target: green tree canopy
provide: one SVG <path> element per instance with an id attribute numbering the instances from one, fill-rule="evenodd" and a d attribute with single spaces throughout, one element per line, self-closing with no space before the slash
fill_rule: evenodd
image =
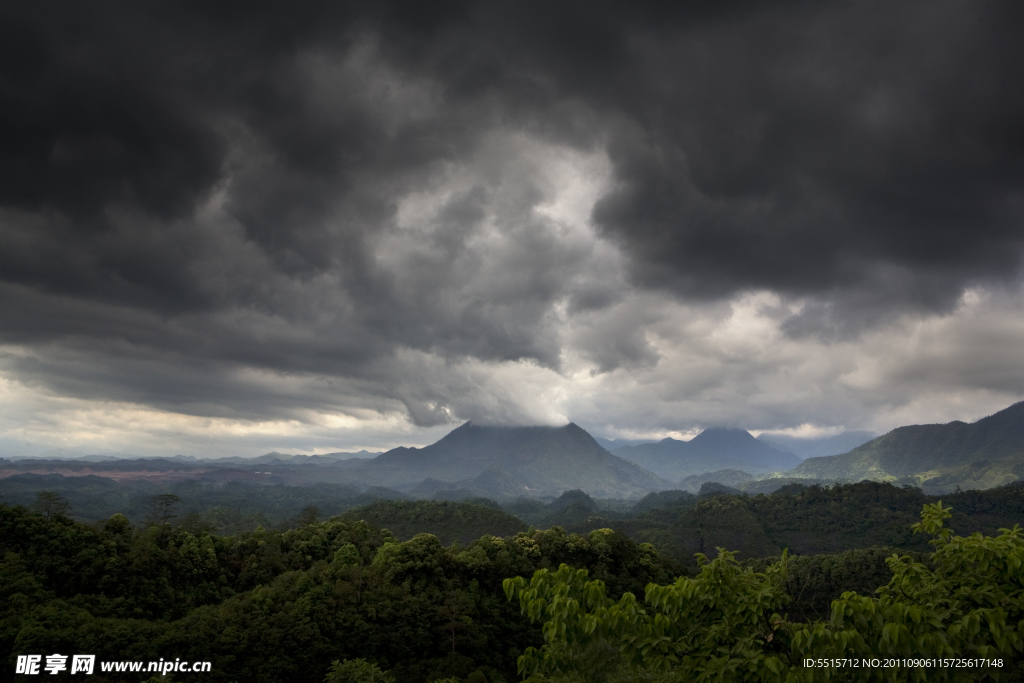
<path id="1" fill-rule="evenodd" d="M 70 511 L 71 507 L 70 502 L 62 495 L 58 493 L 44 490 L 37 493 L 36 498 L 31 507 L 32 510 L 41 514 L 47 519 L 57 516 L 64 516 Z"/>
<path id="2" fill-rule="evenodd" d="M 152 496 L 149 499 L 149 510 L 146 522 L 151 525 L 163 526 L 169 523 L 171 519 L 175 518 L 177 508 L 181 501 L 180 497 L 174 494 L 166 493 Z"/>
<path id="3" fill-rule="evenodd" d="M 394 683 L 394 678 L 390 673 L 383 671 L 375 664 L 368 662 L 360 658 L 355 659 L 335 660 L 324 679 L 324 683 Z"/>
<path id="4" fill-rule="evenodd" d="M 527 649 L 519 660 L 519 671 L 531 681 L 696 680 L 736 681 L 899 680 L 1003 680 L 1018 674 L 1024 643 L 1024 540 L 1019 527 L 1000 530 L 999 536 L 956 536 L 943 526 L 951 511 L 940 502 L 925 506 L 914 532 L 931 534 L 934 550 L 926 564 L 895 553 L 888 561 L 893 577 L 873 598 L 848 591 L 832 604 L 830 618 L 809 623 L 793 623 L 780 613 L 789 599 L 783 589 L 789 560 L 785 554 L 761 573 L 737 563 L 733 553 L 721 549 L 713 561 L 700 556 L 702 567 L 696 578 L 681 578 L 671 585 L 648 584 L 643 605 L 629 592 L 616 601 L 609 600 L 602 581 L 590 580 L 587 572 L 562 565 L 557 572 L 538 570 L 529 583 L 520 577 L 504 581 L 506 593 L 532 621 L 543 623 L 544 647 Z M 930 659 L 931 665 L 864 666 L 863 662 L 873 659 Z M 862 664 L 856 668 L 804 666 L 808 659 L 829 662 L 854 660 Z M 970 660 L 968 669 L 941 665 L 941 659 Z"/>

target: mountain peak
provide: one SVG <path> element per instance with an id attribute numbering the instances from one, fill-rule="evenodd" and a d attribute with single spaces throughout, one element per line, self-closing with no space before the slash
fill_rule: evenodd
<path id="1" fill-rule="evenodd" d="M 742 442 L 744 443 L 750 440 L 756 440 L 750 433 L 745 430 L 735 428 L 713 427 L 704 430 L 690 441 L 696 443 L 712 441 L 721 442 L 727 441 Z"/>
<path id="2" fill-rule="evenodd" d="M 389 485 L 406 485 L 429 478 L 452 482 L 468 480 L 485 471 L 500 468 L 531 491 L 543 490 L 548 492 L 581 489 L 604 496 L 621 497 L 664 487 L 668 483 L 603 449 L 584 429 L 573 423 L 562 426 L 485 426 L 465 423 L 415 454 L 395 449 L 369 463 L 358 473 L 367 481 L 377 481 Z"/>

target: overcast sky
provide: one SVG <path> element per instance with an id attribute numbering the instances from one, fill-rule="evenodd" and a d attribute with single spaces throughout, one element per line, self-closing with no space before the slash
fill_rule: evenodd
<path id="1" fill-rule="evenodd" d="M 712 425 L 810 435 L 983 417 L 1024 397 L 1024 3 L 930 0 L 923 2 L 590 2 L 282 3 L 218 10 L 210 3 L 6 3 L 0 11 L 0 452 L 40 452 L 57 447 L 153 454 L 255 455 L 272 450 L 320 452 L 428 444 L 460 423 L 577 424 L 608 438 L 687 436 Z"/>

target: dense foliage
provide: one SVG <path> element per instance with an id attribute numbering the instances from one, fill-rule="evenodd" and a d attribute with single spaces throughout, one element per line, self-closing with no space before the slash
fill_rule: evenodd
<path id="1" fill-rule="evenodd" d="M 232 481 L 226 483 L 191 480 L 158 483 L 142 480 L 118 481 L 95 475 L 75 476 L 20 474 L 0 480 L 0 493 L 7 504 L 33 505 L 41 489 L 58 493 L 70 503 L 69 513 L 74 519 L 87 522 L 106 519 L 117 512 L 123 514 L 134 523 L 143 523 L 151 516 L 153 497 L 165 494 L 178 496 L 177 515 L 193 514 L 211 529 L 227 534 L 254 530 L 257 526 L 283 528 L 294 527 L 303 509 L 315 506 L 324 516 L 329 517 L 383 498 L 403 498 L 401 493 L 387 489 L 372 489 L 365 491 L 351 485 L 323 483 L 307 486 L 270 485 Z"/>
<path id="2" fill-rule="evenodd" d="M 786 553 L 759 572 L 739 564 L 732 553 L 721 548 L 713 561 L 701 555 L 702 566 L 696 578 L 683 577 L 669 585 L 648 584 L 642 605 L 631 593 L 612 600 L 601 580 L 591 579 L 585 570 L 562 566 L 556 571 L 539 570 L 529 583 L 520 577 L 504 581 L 506 593 L 532 621 L 543 623 L 544 647 L 527 649 L 519 661 L 520 671 L 532 681 L 684 681 L 971 680 L 1020 678 L 1024 646 L 1024 541 L 1020 528 L 1003 529 L 997 537 L 955 536 L 942 524 L 953 515 L 938 503 L 926 506 L 913 530 L 933 535 L 934 550 L 926 564 L 895 554 L 887 561 L 893 577 L 871 597 L 847 591 L 832 604 L 829 619 L 798 623 L 781 614 L 791 598 L 784 589 L 790 565 Z M 944 664 L 966 660 L 977 663 L 967 668 Z"/>
<path id="3" fill-rule="evenodd" d="M 92 653 L 102 660 L 156 660 L 162 657 L 213 661 L 213 672 L 192 678 L 209 682 L 320 680 L 329 669 L 342 676 L 347 661 L 362 659 L 402 681 L 430 681 L 453 676 L 475 681 L 514 681 L 517 655 L 526 646 L 540 643 L 540 633 L 504 599 L 501 579 L 563 564 L 586 567 L 606 582 L 613 594 L 640 590 L 647 582 L 670 580 L 677 568 L 665 564 L 654 549 L 607 530 L 583 536 L 556 529 L 518 533 L 505 539 L 486 535 L 464 548 L 443 546 L 434 535 L 420 534 L 405 542 L 362 521 L 329 520 L 286 531 L 263 529 L 226 538 L 167 524 L 133 528 L 122 514 L 90 527 L 57 514 L 48 518 L 22 507 L 0 506 L 0 650 L 5 670 L 14 671 L 14 654 Z M 92 680 L 136 680 L 127 675 L 95 674 Z"/>
<path id="4" fill-rule="evenodd" d="M 380 501 L 354 509 L 341 517 L 347 520 L 363 520 L 373 525 L 388 528 L 397 538 L 410 538 L 419 533 L 432 533 L 445 545 L 455 542 L 465 545 L 486 534 L 498 536 L 511 536 L 527 529 L 527 525 L 517 518 L 491 506 L 464 502 L 436 501 Z"/>
<path id="5" fill-rule="evenodd" d="M 925 552 L 929 547 L 926 539 L 910 531 L 923 505 L 938 502 L 938 497 L 928 496 L 915 488 L 866 481 L 859 483 L 827 487 L 791 485 L 771 495 L 714 495 L 679 499 L 661 507 L 647 510 L 631 519 L 592 521 L 616 529 L 636 540 L 654 544 L 662 553 L 680 558 L 692 558 L 696 552 L 713 553 L 716 547 L 725 547 L 736 552 L 741 559 L 780 554 L 783 549 L 802 555 L 833 553 L 874 546 L 885 546 Z M 953 526 L 967 533 L 977 531 L 991 533 L 1024 520 L 1024 487 L 1016 484 L 991 490 L 959 492 L 942 497 L 954 508 Z"/>
<path id="6" fill-rule="evenodd" d="M 329 518 L 313 504 L 293 511 L 288 525 L 222 536 L 212 532 L 206 516 L 176 511 L 185 501 L 175 493 L 152 491 L 138 508 L 136 522 L 118 513 L 95 525 L 73 521 L 61 495 L 38 495 L 33 508 L 0 505 L 0 656 L 13 672 L 15 654 L 94 653 L 102 660 L 188 659 L 213 661 L 214 672 L 190 678 L 205 681 L 379 680 L 474 683 L 515 680 L 519 654 L 534 646 L 535 675 L 576 675 L 586 681 L 619 675 L 661 677 L 642 650 L 640 660 L 622 659 L 623 624 L 558 649 L 535 622 L 505 598 L 501 580 L 548 569 L 549 595 L 585 596 L 585 615 L 606 610 L 653 584 L 664 587 L 630 608 L 671 620 L 650 623 L 665 647 L 679 637 L 671 623 L 686 624 L 688 648 L 731 652 L 724 670 L 706 657 L 693 665 L 721 672 L 752 665 L 757 676 L 767 676 L 777 658 L 784 676 L 797 676 L 793 656 L 873 649 L 886 623 L 896 623 L 906 594 L 929 605 L 943 624 L 958 617 L 969 634 L 996 626 L 1007 634 L 1018 633 L 1020 573 L 1008 575 L 1020 541 L 1015 532 L 990 538 L 945 536 L 929 521 L 944 551 L 929 560 L 925 536 L 912 534 L 908 504 L 935 505 L 917 490 L 868 483 L 825 488 L 793 486 L 773 496 L 658 494 L 637 506 L 634 516 L 611 522 L 636 536 L 593 526 L 596 514 L 615 511 L 577 491 L 530 509 L 547 519 L 578 519 L 580 533 L 528 529 L 491 503 L 379 502 L 352 515 Z M 1022 488 L 1006 487 L 994 491 L 954 493 L 951 523 L 959 531 L 992 530 L 1021 519 Z M 699 566 L 683 558 L 700 537 L 708 547 L 734 544 L 744 554 L 723 553 Z M 776 550 L 786 539 L 831 553 L 791 555 Z M 895 570 L 901 593 L 874 594 L 878 586 L 891 586 Z M 130 675 L 97 673 L 92 680 L 134 680 Z M 959 636 L 952 647 L 984 648 Z M 663 533 L 664 546 L 637 542 Z M 288 488 L 267 486 L 272 502 Z M 894 548 L 870 547 L 876 539 L 888 540 Z M 478 531 L 498 527 L 504 538 Z M 1017 647 L 1009 634 L 999 646 Z M 830 610 L 836 598 L 844 611 Z"/>
<path id="7" fill-rule="evenodd" d="M 886 584 L 893 575 L 887 561 L 895 554 L 904 552 L 894 548 L 884 547 L 873 547 L 830 554 L 791 556 L 787 554 L 786 573 L 783 579 L 783 589 L 789 598 L 786 611 L 791 619 L 798 621 L 812 621 L 816 619 L 827 619 L 834 599 L 845 592 L 854 592 L 864 595 L 872 596 L 878 587 Z M 779 556 L 746 560 L 743 565 L 763 573 L 770 566 L 780 560 Z M 915 561 L 926 562 L 927 553 L 912 552 L 906 555 Z"/>

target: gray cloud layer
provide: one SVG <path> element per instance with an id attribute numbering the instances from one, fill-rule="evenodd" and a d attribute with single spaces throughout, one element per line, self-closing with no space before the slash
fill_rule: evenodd
<path id="1" fill-rule="evenodd" d="M 1013 3 L 672 3 L 656 4 L 444 3 L 311 3 L 231 12 L 195 2 L 163 5 L 34 3 L 0 9 L 0 342 L 13 349 L 0 359 L 9 378 L 55 395 L 128 402 L 185 414 L 259 420 L 323 412 L 402 411 L 421 426 L 468 418 L 495 421 L 555 420 L 508 380 L 480 368 L 523 363 L 569 377 L 584 364 L 594 373 L 642 373 L 670 362 L 674 342 L 696 348 L 700 338 L 665 332 L 670 300 L 712 320 L 723 302 L 764 290 L 779 296 L 772 318 L 782 343 L 850 343 L 913 316 L 953 316 L 968 288 L 1016 288 L 1024 238 L 1024 53 L 1017 38 L 1024 11 Z M 777 415 L 753 411 L 768 429 L 801 424 L 800 404 Z M 864 400 L 842 399 L 833 411 L 869 412 Z M 679 418 L 690 425 L 727 420 L 720 413 Z M 1024 386 L 1005 382 L 992 390 L 1014 395 Z M 660 416 L 647 428 L 681 428 Z M 729 384 L 716 374 L 705 385 Z"/>

